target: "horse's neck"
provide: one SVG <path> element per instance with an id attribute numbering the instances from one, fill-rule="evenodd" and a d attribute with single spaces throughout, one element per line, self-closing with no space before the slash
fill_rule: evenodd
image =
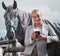
<path id="1" fill-rule="evenodd" d="M 28 27 L 26 26 L 29 25 L 31 18 L 31 17 L 30 13 L 23 11 L 18 9 L 17 11 L 17 15 L 19 16 L 17 16 L 19 21 L 20 21 L 22 27 L 24 28 Z"/>

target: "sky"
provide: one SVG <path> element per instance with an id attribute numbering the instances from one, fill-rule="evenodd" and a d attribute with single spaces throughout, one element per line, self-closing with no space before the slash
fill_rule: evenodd
<path id="1" fill-rule="evenodd" d="M 35 9 L 39 9 L 43 15 L 43 18 L 47 19 L 54 22 L 60 22 L 60 6 L 59 6 L 60 4 L 60 0 L 15 0 L 16 1 L 17 3 L 17 7 L 21 10 L 31 13 L 32 10 Z M 2 7 L 2 1 L 4 1 L 6 5 L 6 6 L 11 5 L 13 5 L 13 1 L 15 1 L 13 0 L 0 0 L 0 36 L 5 37 L 6 33 L 5 21 L 3 16 L 5 11 Z"/>

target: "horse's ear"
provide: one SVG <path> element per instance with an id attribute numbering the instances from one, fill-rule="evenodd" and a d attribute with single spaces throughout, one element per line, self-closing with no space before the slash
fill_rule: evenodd
<path id="1" fill-rule="evenodd" d="M 4 3 L 5 2 L 2 2 L 2 6 L 6 11 L 7 8 Z"/>
<path id="2" fill-rule="evenodd" d="M 14 0 L 13 7 L 13 9 L 16 9 L 17 8 L 17 4 L 15 0 Z"/>

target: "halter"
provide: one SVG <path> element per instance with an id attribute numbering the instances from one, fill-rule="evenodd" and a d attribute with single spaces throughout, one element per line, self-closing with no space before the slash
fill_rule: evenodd
<path id="1" fill-rule="evenodd" d="M 8 29 L 13 28 L 15 31 L 18 25 L 18 21 L 19 22 L 17 18 L 14 18 L 14 19 L 7 22 L 6 25 L 6 30 L 10 30 Z M 14 22 L 15 20 L 15 24 Z M 13 20 L 14 20 L 14 21 L 13 22 Z"/>
<path id="2" fill-rule="evenodd" d="M 6 23 L 6 30 L 9 30 L 11 28 L 15 29 L 15 26 L 11 24 L 11 23 L 10 21 L 7 25 Z"/>

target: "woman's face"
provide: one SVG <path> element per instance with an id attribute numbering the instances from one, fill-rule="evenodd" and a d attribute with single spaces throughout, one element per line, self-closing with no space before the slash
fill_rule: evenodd
<path id="1" fill-rule="evenodd" d="M 32 14 L 32 18 L 35 24 L 36 23 L 40 23 L 42 20 L 42 16 L 40 12 L 33 12 Z"/>

